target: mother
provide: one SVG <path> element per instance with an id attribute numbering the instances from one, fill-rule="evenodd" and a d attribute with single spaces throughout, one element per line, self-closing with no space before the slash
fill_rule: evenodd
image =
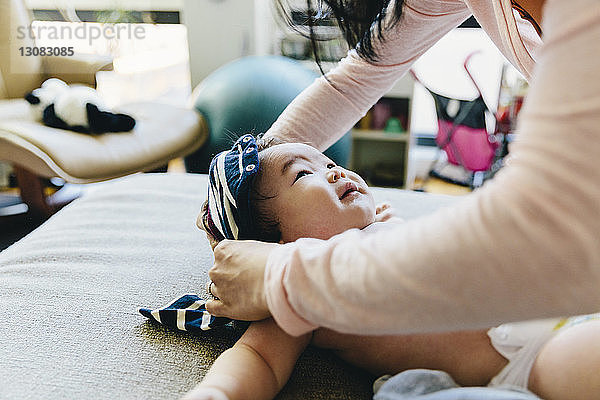
<path id="1" fill-rule="evenodd" d="M 413 62 L 444 35 L 473 14 L 503 54 L 530 80 L 530 89 L 518 122 L 517 141 L 512 145 L 510 162 L 493 180 L 455 206 L 405 224 L 392 233 L 366 235 L 352 230 L 330 241 L 303 239 L 286 245 L 224 241 L 215 248 L 215 264 L 209 274 L 214 283 L 212 292 L 220 298 L 206 305 L 212 314 L 244 319 L 261 319 L 271 314 L 284 330 L 296 336 L 321 326 L 353 334 L 396 334 L 490 327 L 508 321 L 596 312 L 600 309 L 600 44 L 600 2 L 596 0 L 519 0 L 479 0 L 327 0 L 353 49 L 338 67 L 303 91 L 289 106 L 267 133 L 284 140 L 308 142 L 323 150 L 340 138 L 408 70 Z M 578 335 L 599 337 L 600 325 L 591 323 L 582 332 L 563 333 L 567 351 L 546 352 L 546 359 L 551 364 L 580 351 L 581 362 L 600 360 L 600 350 L 583 349 Z M 557 391 L 547 395 L 575 399 L 575 392 L 561 393 L 560 381 L 570 379 L 568 370 L 559 378 L 543 371 L 537 380 L 556 381 Z"/>

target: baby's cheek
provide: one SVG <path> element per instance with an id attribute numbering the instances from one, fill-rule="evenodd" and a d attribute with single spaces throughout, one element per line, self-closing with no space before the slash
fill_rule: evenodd
<path id="1" fill-rule="evenodd" d="M 327 212 L 322 203 L 317 198 L 314 201 L 300 206 L 290 204 L 285 213 L 280 219 L 280 228 L 284 241 L 293 241 L 301 237 L 307 237 L 322 238 L 328 235 L 328 230 L 331 225 L 333 216 L 331 212 Z"/>

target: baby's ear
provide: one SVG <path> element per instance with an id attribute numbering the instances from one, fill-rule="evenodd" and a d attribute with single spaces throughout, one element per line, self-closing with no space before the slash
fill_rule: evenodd
<path id="1" fill-rule="evenodd" d="M 211 233 L 207 231 L 203 222 L 204 216 L 205 215 L 202 211 L 198 216 L 196 220 L 196 225 L 200 230 L 204 231 L 211 247 L 214 251 L 214 249 L 219 242 L 214 237 Z"/>
<path id="2" fill-rule="evenodd" d="M 196 220 L 196 226 L 200 229 L 204 231 L 206 231 L 203 219 L 204 219 L 208 212 L 208 200 L 206 200 L 202 203 L 201 208 Z"/>
<path id="3" fill-rule="evenodd" d="M 208 206 L 208 201 L 205 201 L 202 206 L 200 212 L 197 217 L 196 221 L 196 225 L 200 230 L 204 231 L 206 235 L 210 245 L 213 250 L 219 242 L 212 234 L 212 233 L 207 230 L 204 221 L 205 217 L 206 218 Z"/>
<path id="4" fill-rule="evenodd" d="M 201 230 L 206 231 L 204 226 L 203 221 L 204 214 L 201 212 L 197 217 L 196 222 L 196 226 Z"/>

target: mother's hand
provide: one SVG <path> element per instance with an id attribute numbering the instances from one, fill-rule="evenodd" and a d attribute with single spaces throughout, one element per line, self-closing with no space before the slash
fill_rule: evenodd
<path id="1" fill-rule="evenodd" d="M 209 277 L 213 283 L 210 290 L 215 299 L 207 302 L 206 307 L 210 314 L 217 316 L 224 316 L 234 319 L 250 321 L 265 319 L 270 316 L 264 290 L 264 273 L 267 260 L 270 253 L 279 244 L 253 241 L 222 240 L 214 249 L 215 262 L 213 267 L 209 270 Z"/>

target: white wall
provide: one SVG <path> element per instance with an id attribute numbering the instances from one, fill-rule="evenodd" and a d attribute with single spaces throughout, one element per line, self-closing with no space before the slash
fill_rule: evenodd
<path id="1" fill-rule="evenodd" d="M 183 15 L 183 20 L 188 30 L 188 41 L 190 49 L 190 67 L 193 87 L 221 65 L 243 56 L 272 53 L 274 24 L 270 6 L 271 0 L 184 0 Z"/>
<path id="2" fill-rule="evenodd" d="M 231 60 L 254 53 L 254 17 L 254 0 L 184 0 L 183 20 L 188 30 L 188 40 L 190 51 L 190 68 L 193 87 L 221 65 Z"/>

